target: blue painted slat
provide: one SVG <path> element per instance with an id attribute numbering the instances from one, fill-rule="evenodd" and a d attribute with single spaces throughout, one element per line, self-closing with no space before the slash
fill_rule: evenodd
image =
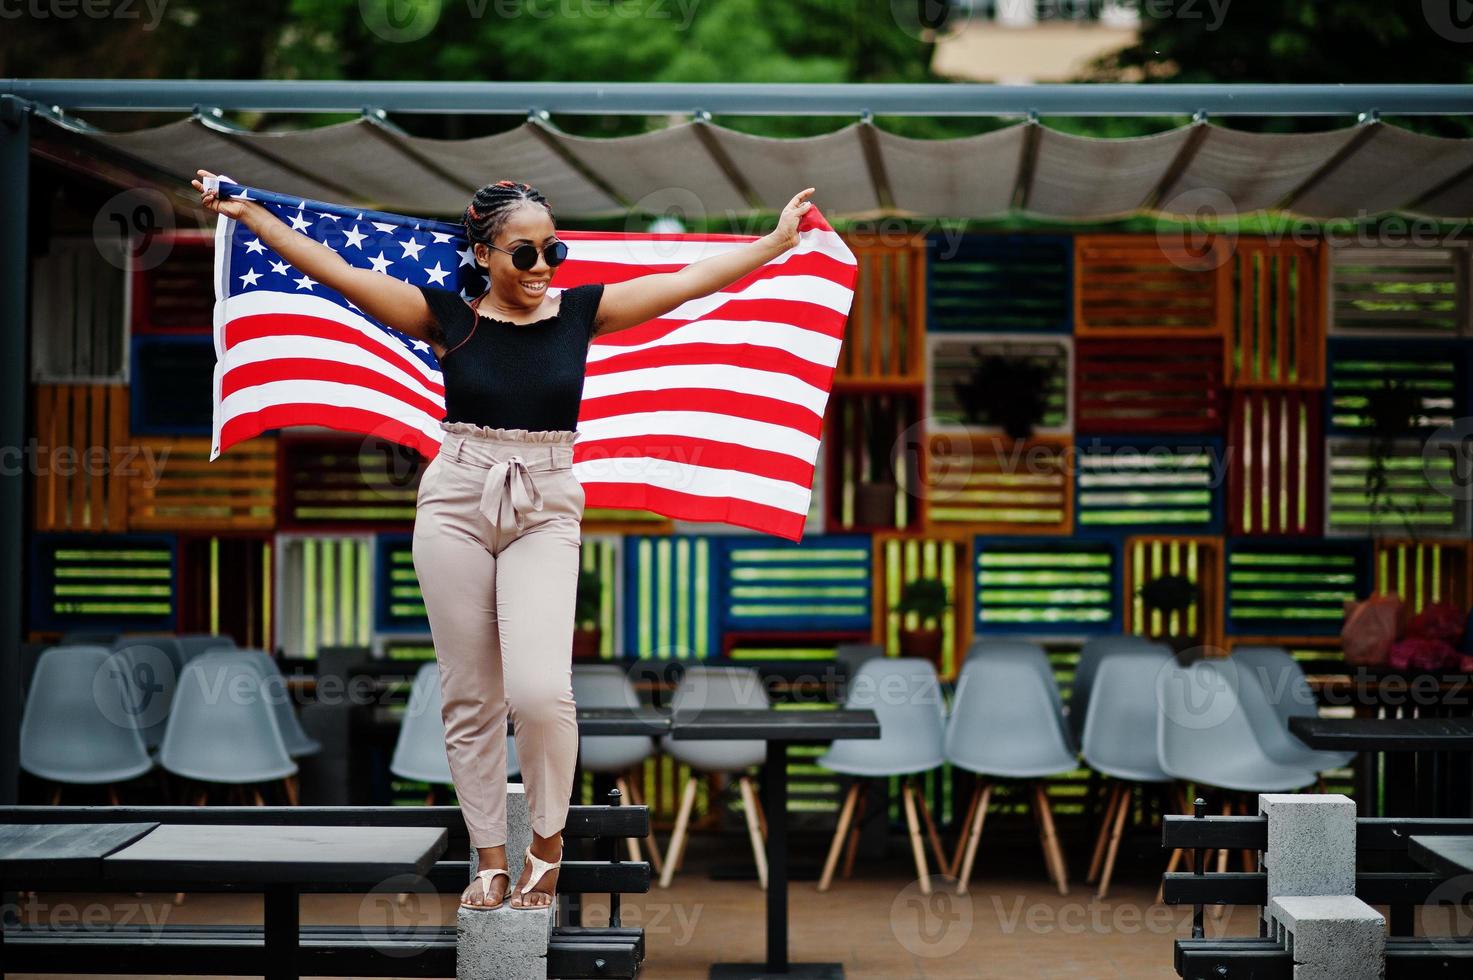
<path id="1" fill-rule="evenodd" d="M 70 534 L 38 534 L 32 539 L 30 573 L 30 628 L 41 632 L 92 629 L 122 631 L 175 631 L 177 621 L 178 543 L 175 534 L 78 535 Z"/>
<path id="2" fill-rule="evenodd" d="M 1343 620 L 1345 599 L 1364 598 L 1372 589 L 1372 559 L 1370 541 L 1287 538 L 1231 538 L 1227 541 L 1225 563 L 1225 617 L 1227 634 L 1243 636 L 1311 636 L 1339 634 Z"/>
<path id="3" fill-rule="evenodd" d="M 1081 437 L 1076 441 L 1075 490 L 1075 527 L 1082 531 L 1123 535 L 1144 532 L 1179 535 L 1220 532 L 1223 526 L 1228 457 L 1219 437 L 1187 436 L 1171 438 Z"/>
<path id="4" fill-rule="evenodd" d="M 216 361 L 212 336 L 207 335 L 145 335 L 132 338 L 130 378 L 130 431 L 134 434 L 163 435 L 210 435 L 212 427 L 213 399 L 213 374 Z"/>
<path id="5" fill-rule="evenodd" d="M 1072 328 L 1073 302 L 1073 242 L 1070 236 L 1038 235 L 963 235 L 958 238 L 934 233 L 927 238 L 927 329 L 936 331 L 1069 332 Z"/>
<path id="6" fill-rule="evenodd" d="M 1035 635 L 1073 635 L 1120 632 L 1122 569 L 1119 540 L 1102 537 L 1044 538 L 978 537 L 974 539 L 974 563 L 971 582 L 974 597 L 975 633 L 1017 633 Z"/>
<path id="7" fill-rule="evenodd" d="M 723 629 L 815 631 L 869 629 L 872 612 L 872 539 L 866 535 L 822 535 L 807 537 L 800 544 L 766 537 L 726 536 L 719 541 L 721 597 L 720 623 Z"/>
<path id="8" fill-rule="evenodd" d="M 428 633 L 430 628 L 413 563 L 412 550 L 412 533 L 385 533 L 375 536 L 375 627 L 377 631 L 396 633 Z"/>

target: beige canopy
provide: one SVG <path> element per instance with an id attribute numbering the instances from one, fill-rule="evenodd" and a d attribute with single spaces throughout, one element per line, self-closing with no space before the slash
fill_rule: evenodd
<path id="1" fill-rule="evenodd" d="M 630 137 L 593 139 L 571 135 L 534 116 L 514 130 L 475 139 L 443 140 L 409 136 L 378 117 L 290 132 L 243 132 L 205 114 L 156 127 L 120 133 L 70 127 L 50 116 L 47 123 L 68 129 L 69 136 L 186 180 L 201 166 L 247 184 L 304 197 L 426 216 L 457 216 L 476 187 L 502 177 L 532 182 L 549 198 L 560 218 L 618 215 L 632 211 L 724 216 L 779 209 L 797 190 L 814 185 L 821 208 L 833 218 L 890 215 L 989 219 L 1012 211 L 1049 219 L 1094 221 L 1153 211 L 1180 216 L 1280 210 L 1315 219 L 1367 217 L 1391 211 L 1455 219 L 1473 215 L 1473 139 L 1434 138 L 1376 121 L 1327 132 L 1259 135 L 1201 121 L 1145 137 L 1105 139 L 1067 135 L 1031 121 L 967 138 L 928 140 L 891 135 L 865 119 L 819 137 L 789 139 L 754 136 L 698 119 Z"/>

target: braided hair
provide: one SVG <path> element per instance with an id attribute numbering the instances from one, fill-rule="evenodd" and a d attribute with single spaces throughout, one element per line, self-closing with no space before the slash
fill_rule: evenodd
<path id="1" fill-rule="evenodd" d="M 528 183 L 503 180 L 482 187 L 478 190 L 464 212 L 463 221 L 468 238 L 472 243 L 479 242 L 490 244 L 501 230 L 513 210 L 525 201 L 546 208 L 549 218 L 553 217 L 552 207 L 545 197 Z"/>

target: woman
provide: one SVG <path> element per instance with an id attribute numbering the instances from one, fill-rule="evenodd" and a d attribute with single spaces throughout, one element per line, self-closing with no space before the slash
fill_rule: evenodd
<path id="1" fill-rule="evenodd" d="M 683 304 L 722 289 L 795 246 L 811 186 L 790 199 L 772 232 L 755 241 L 673 271 L 610 284 L 584 284 L 549 298 L 545 293 L 568 248 L 557 239 L 551 206 L 531 185 L 505 180 L 480 188 L 462 217 L 476 263 L 486 270 L 490 287 L 470 303 L 443 289 L 409 284 L 382 272 L 352 267 L 331 249 L 291 229 L 255 202 L 221 198 L 202 182 L 213 175 L 202 169 L 194 183 L 206 208 L 242 222 L 300 272 L 335 290 L 377 321 L 430 345 L 442 366 L 446 407 L 442 449 L 421 476 L 412 549 L 441 675 L 447 756 L 479 868 L 460 902 L 468 908 L 497 909 L 506 895 L 506 721 L 512 717 L 533 832 L 520 879 L 509 901 L 513 908 L 544 908 L 554 897 L 578 742 L 571 678 L 571 655 L 584 493 L 571 468 L 588 348 L 594 338 L 656 319 Z"/>

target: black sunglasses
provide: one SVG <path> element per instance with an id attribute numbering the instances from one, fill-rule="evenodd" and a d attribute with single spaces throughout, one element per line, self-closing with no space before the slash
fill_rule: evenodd
<path id="1" fill-rule="evenodd" d="M 520 244 L 514 249 L 506 249 L 484 241 L 488 247 L 511 255 L 513 265 L 518 269 L 524 271 L 529 270 L 535 266 L 540 251 L 548 266 L 555 267 L 566 259 L 568 252 L 568 246 L 560 240 L 555 240 L 541 249 L 529 243 Z"/>

